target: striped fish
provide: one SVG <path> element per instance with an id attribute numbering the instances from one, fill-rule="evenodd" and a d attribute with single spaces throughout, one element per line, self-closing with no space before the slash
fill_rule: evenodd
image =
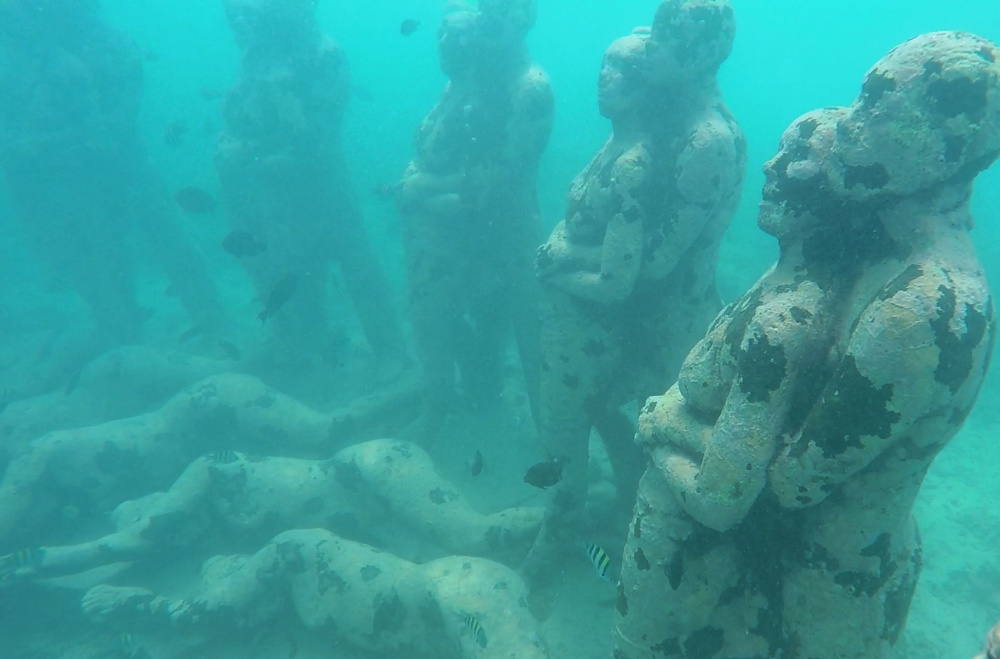
<path id="1" fill-rule="evenodd" d="M 594 565 L 598 575 L 604 580 L 610 582 L 609 570 L 611 561 L 605 551 L 599 546 L 595 544 L 588 544 L 585 549 L 590 562 Z"/>
<path id="2" fill-rule="evenodd" d="M 487 645 L 487 638 L 484 630 L 476 617 L 471 614 L 466 614 L 464 617 L 464 622 L 473 635 L 473 636 L 477 643 L 481 648 L 485 648 Z"/>
<path id="3" fill-rule="evenodd" d="M 188 130 L 187 122 L 182 121 L 174 121 L 167 125 L 164 130 L 164 141 L 166 145 L 172 148 L 176 148 L 183 142 Z"/>
<path id="4" fill-rule="evenodd" d="M 29 548 L 19 550 L 14 553 L 0 557 L 0 582 L 10 579 L 25 571 L 29 571 L 34 567 L 38 566 L 44 554 L 44 550 L 37 548 Z"/>
<path id="5" fill-rule="evenodd" d="M 373 187 L 373 194 L 377 199 L 385 201 L 393 199 L 398 188 L 398 184 L 392 183 L 382 183 Z"/>
<path id="6" fill-rule="evenodd" d="M 0 413 L 2 413 L 7 406 L 15 399 L 16 395 L 12 389 L 8 387 L 0 387 Z"/>
<path id="7" fill-rule="evenodd" d="M 119 641 L 121 653 L 124 657 L 130 658 L 136 658 L 144 656 L 148 656 L 144 651 L 141 645 L 131 633 L 124 632 L 119 635 Z"/>
<path id="8" fill-rule="evenodd" d="M 32 561 L 31 556 L 31 549 L 20 549 L 12 555 L 12 563 L 14 568 L 18 569 L 26 567 L 30 565 Z"/>
<path id="9" fill-rule="evenodd" d="M 207 455 L 208 460 L 213 464 L 230 464 L 236 462 L 240 459 L 238 454 L 232 450 L 222 450 L 224 451 L 212 452 Z"/>
<path id="10" fill-rule="evenodd" d="M 22 569 L 36 566 L 41 560 L 43 554 L 43 550 L 36 548 L 26 548 L 18 551 L 12 555 L 14 569 Z"/>

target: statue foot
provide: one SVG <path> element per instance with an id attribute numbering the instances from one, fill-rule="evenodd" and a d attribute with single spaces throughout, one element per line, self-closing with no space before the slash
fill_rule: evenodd
<path id="1" fill-rule="evenodd" d="M 149 610 L 150 605 L 155 598 L 153 593 L 147 589 L 134 587 L 121 587 L 102 584 L 91 588 L 85 594 L 82 601 L 82 608 L 85 615 L 95 621 L 104 622 L 115 620 Z"/>

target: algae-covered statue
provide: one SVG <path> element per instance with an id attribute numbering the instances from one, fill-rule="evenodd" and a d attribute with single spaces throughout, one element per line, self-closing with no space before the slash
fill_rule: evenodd
<path id="1" fill-rule="evenodd" d="M 13 218 L 50 283 L 73 289 L 87 306 L 97 329 L 92 356 L 101 347 L 141 342 L 146 311 L 141 308 L 137 288 L 137 264 L 132 240 L 140 234 L 193 322 L 209 332 L 220 332 L 226 323 L 214 282 L 201 253 L 182 230 L 173 201 L 150 161 L 139 129 L 144 80 L 141 52 L 128 36 L 105 21 L 97 0 L 14 0 L 0 3 L 0 172 L 6 184 Z"/>
<path id="2" fill-rule="evenodd" d="M 523 558 L 541 522 L 540 508 L 513 507 L 487 516 L 476 511 L 455 485 L 443 478 L 429 456 L 416 445 L 398 440 L 382 439 L 353 444 L 322 460 L 285 457 L 265 457 L 234 451 L 216 451 L 193 461 L 164 492 L 152 492 L 117 505 L 110 515 L 115 531 L 73 544 L 33 546 L 0 556 L 0 582 L 33 581 L 78 573 L 121 561 L 155 561 L 171 554 L 170 548 L 194 555 L 223 537 L 231 542 L 266 541 L 276 533 L 295 528 L 323 527 L 349 539 L 363 541 L 410 560 L 421 561 L 449 554 L 482 556 L 510 564 Z M 50 532 L 50 537 L 60 537 L 61 531 Z"/>
<path id="3" fill-rule="evenodd" d="M 404 424 L 417 402 L 409 387 L 388 389 L 357 399 L 339 410 L 321 413 L 249 376 L 231 373 L 211 375 L 179 391 L 156 410 L 81 427 L 57 428 L 18 448 L 0 480 L 0 550 L 52 541 L 46 534 L 59 519 L 60 509 L 72 505 L 82 516 L 101 515 L 121 502 L 170 485 L 177 473 L 198 456 L 211 452 L 234 450 L 299 457 L 327 456 L 348 441 L 383 436 Z"/>
<path id="4" fill-rule="evenodd" d="M 621 507 L 629 511 L 645 460 L 633 443 L 634 425 L 618 410 L 622 404 L 660 392 L 672 383 L 683 359 L 721 307 L 715 284 L 715 268 L 720 240 L 732 217 L 741 191 L 745 159 L 745 141 L 719 93 L 716 74 L 732 48 L 735 26 L 731 7 L 724 1 L 680 0 L 662 3 L 650 34 L 641 32 L 616 40 L 606 52 L 598 83 L 599 109 L 612 123 L 613 135 L 569 188 L 567 214 L 538 252 L 535 271 L 544 289 L 541 433 L 543 451 L 565 465 L 546 526 L 533 557 L 537 569 L 549 562 L 544 553 L 572 545 L 586 495 L 589 433 L 594 426 L 604 439 L 615 473 Z"/>
<path id="5" fill-rule="evenodd" d="M 538 299 L 531 261 L 541 237 L 537 203 L 537 167 L 552 128 L 553 100 L 548 77 L 531 59 L 524 39 L 535 20 L 536 0 L 485 0 L 475 9 L 447 13 L 439 30 L 438 49 L 441 67 L 449 81 L 441 97 L 416 131 L 415 158 L 408 164 L 396 192 L 407 268 L 408 301 L 416 348 L 424 372 L 423 440 L 435 436 L 457 395 L 456 370 L 460 373 L 462 390 L 472 404 L 482 407 L 497 402 L 503 386 L 503 359 L 509 334 L 515 339 L 533 412 L 537 414 L 539 355 Z"/>
<path id="6" fill-rule="evenodd" d="M 259 317 L 275 327 L 269 356 L 271 362 L 302 367 L 333 357 L 339 338 L 333 333 L 327 308 L 332 266 L 336 265 L 356 315 L 374 355 L 385 364 L 399 365 L 405 357 L 402 330 L 392 306 L 390 289 L 368 238 L 349 174 L 340 131 L 352 88 L 347 61 L 342 49 L 321 31 L 315 15 L 315 0 L 224 0 L 223 5 L 242 57 L 239 78 L 227 94 L 223 106 L 225 126 L 218 144 L 215 161 L 232 229 L 252 236 L 264 248 L 241 259 L 266 310 Z"/>
<path id="7" fill-rule="evenodd" d="M 280 533 L 253 554 L 216 556 L 206 560 L 196 593 L 189 598 L 160 594 L 145 588 L 104 585 L 92 587 L 83 598 L 83 612 L 94 620 L 142 634 L 165 635 L 176 643 L 188 636 L 216 637 L 233 632 L 247 634 L 292 616 L 331 645 L 345 644 L 381 655 L 431 659 L 545 659 L 549 656 L 527 606 L 527 589 L 516 573 L 504 566 L 482 558 L 450 556 L 419 565 L 360 543 L 348 541 L 323 529 L 301 529 Z"/>
<path id="8" fill-rule="evenodd" d="M 869 71 L 852 106 L 804 114 L 784 133 L 778 155 L 769 162 L 758 226 L 779 240 L 780 259 L 749 292 L 722 311 L 684 363 L 676 386 L 644 405 L 637 439 L 652 461 L 642 480 L 623 560 L 615 629 L 616 658 L 765 656 L 868 659 L 888 656 L 902 631 L 921 567 L 921 550 L 911 507 L 933 458 L 959 430 L 974 403 L 988 365 L 996 331 L 994 303 L 969 235 L 973 222 L 968 206 L 974 178 L 1000 154 L 1000 52 L 994 44 L 968 33 L 942 32 L 923 35 L 896 47 Z"/>
<path id="9" fill-rule="evenodd" d="M 524 557 L 541 521 L 540 508 L 511 508 L 486 516 L 474 510 L 455 485 L 443 479 L 427 454 L 408 442 L 384 439 L 352 445 L 323 460 L 256 456 L 234 451 L 216 452 L 194 460 L 167 490 L 120 503 L 111 514 L 115 531 L 77 544 L 28 547 L 0 557 L 0 587 L 81 578 L 101 581 L 100 574 L 120 573 L 87 591 L 82 602 L 86 615 L 132 637 L 137 647 L 162 650 L 153 656 L 183 656 L 183 646 L 208 644 L 233 631 L 253 629 L 295 613 L 306 628 L 367 650 L 400 652 L 409 657 L 548 657 L 527 604 L 527 590 L 516 572 L 496 561 L 516 562 Z M 154 594 L 155 575 L 174 568 L 177 557 L 201 559 L 220 547 L 228 549 L 263 546 L 254 554 L 207 558 L 196 587 L 173 587 L 170 594 Z M 57 538 L 66 528 L 51 531 Z"/>

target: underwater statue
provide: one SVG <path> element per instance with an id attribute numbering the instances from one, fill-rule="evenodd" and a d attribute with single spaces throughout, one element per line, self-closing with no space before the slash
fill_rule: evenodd
<path id="1" fill-rule="evenodd" d="M 615 625 L 615 656 L 621 659 L 747 657 L 874 659 L 889 656 L 903 629 L 921 567 L 921 546 L 911 508 L 933 459 L 957 433 L 972 408 L 986 372 L 997 328 L 994 303 L 969 234 L 974 222 L 968 207 L 974 179 L 1000 154 L 1000 52 L 994 44 L 966 32 L 925 33 L 893 49 L 868 72 L 854 104 L 806 113 L 785 130 L 777 156 L 768 162 L 758 225 L 779 240 L 780 259 L 745 295 L 725 308 L 684 362 L 677 384 L 644 405 L 637 439 L 651 461 L 642 479 L 623 559 Z"/>
<path id="2" fill-rule="evenodd" d="M 0 170 L 5 180 L 13 217 L 35 258 L 54 285 L 73 289 L 88 307 L 96 327 L 93 350 L 141 341 L 146 314 L 137 300 L 135 238 L 141 237 L 193 322 L 211 333 L 226 324 L 215 286 L 201 254 L 183 233 L 174 205 L 158 173 L 151 166 L 139 128 L 143 86 L 142 53 L 128 37 L 104 21 L 96 0 L 11 0 L 0 4 L 0 48 L 4 60 L 0 77 Z"/>
<path id="3" fill-rule="evenodd" d="M 436 436 L 456 395 L 456 368 L 461 374 L 462 389 L 472 405 L 493 405 L 502 393 L 504 360 L 509 334 L 516 340 L 529 400 L 536 415 L 539 362 L 538 297 L 531 262 L 541 237 L 536 188 L 537 167 L 552 128 L 553 98 L 546 73 L 532 62 L 524 40 L 535 20 L 536 0 L 483 0 L 476 10 L 453 11 L 445 15 L 439 34 L 438 49 L 441 67 L 449 81 L 439 100 L 417 130 L 414 159 L 406 169 L 396 191 L 407 269 L 408 301 L 417 352 L 424 372 L 423 440 Z"/>
<path id="4" fill-rule="evenodd" d="M 265 541 L 276 533 L 291 529 L 321 527 L 353 540 L 363 541 L 410 560 L 422 561 L 450 554 L 479 556 L 512 564 L 524 558 L 541 522 L 541 509 L 526 507 L 510 508 L 487 516 L 476 511 L 456 487 L 441 476 L 431 458 L 420 447 L 404 441 L 384 439 L 353 444 L 322 460 L 256 456 L 230 450 L 212 452 L 193 461 L 166 491 L 149 493 L 116 506 L 111 514 L 115 532 L 71 545 L 26 547 L 0 557 L 0 582 L 33 581 L 79 573 L 122 561 L 146 561 L 154 563 L 177 551 L 193 555 L 228 538 L 233 542 Z"/>
<path id="5" fill-rule="evenodd" d="M 486 558 L 514 563 L 524 557 L 541 522 L 541 508 L 510 508 L 487 516 L 477 512 L 417 445 L 385 438 L 353 445 L 324 460 L 253 456 L 229 450 L 211 453 L 192 462 L 169 489 L 119 504 L 111 514 L 116 531 L 78 544 L 27 548 L 0 557 L 0 585 L 48 584 L 63 578 L 85 578 L 105 568 L 117 573 L 112 583 L 133 583 L 129 586 L 93 585 L 83 598 L 84 613 L 148 643 L 173 648 L 196 634 L 200 642 L 267 622 L 287 610 L 295 612 L 308 629 L 333 631 L 337 638 L 373 651 L 405 650 L 405 656 L 462 657 L 547 657 L 526 604 L 527 592 L 519 577 L 509 568 Z M 221 547 L 238 547 L 265 545 L 256 555 L 208 558 L 192 600 L 156 596 L 140 583 L 170 567 L 179 557 L 200 558 Z M 137 568 L 122 575 L 123 565 Z"/>
<path id="6" fill-rule="evenodd" d="M 226 95 L 223 108 L 225 125 L 214 157 L 232 230 L 257 249 L 237 252 L 252 279 L 264 310 L 257 316 L 273 330 L 264 363 L 301 369 L 334 360 L 339 337 L 333 332 L 327 311 L 331 265 L 335 263 L 374 356 L 386 366 L 396 367 L 406 358 L 401 325 L 392 306 L 390 289 L 367 236 L 347 167 L 339 132 L 352 87 L 344 53 L 317 25 L 314 0 L 223 0 L 227 16 L 242 57 L 239 78 Z"/>
<path id="7" fill-rule="evenodd" d="M 651 32 L 641 31 L 615 41 L 605 54 L 598 82 L 599 110 L 613 125 L 610 139 L 570 186 L 566 215 L 536 255 L 536 273 L 544 289 L 541 395 L 541 443 L 547 457 L 563 465 L 546 524 L 527 569 L 529 574 L 548 573 L 562 551 L 579 544 L 588 478 L 588 442 L 593 427 L 601 434 L 615 473 L 622 534 L 646 460 L 634 443 L 634 424 L 618 408 L 629 401 L 642 401 L 673 383 L 683 358 L 722 306 L 714 283 L 718 246 L 738 203 L 745 166 L 745 143 L 741 130 L 727 110 L 717 85 L 717 71 L 731 51 L 734 35 L 733 11 L 727 2 L 712 0 L 663 2 Z"/>
<path id="8" fill-rule="evenodd" d="M 165 635 L 176 643 L 195 633 L 207 639 L 235 633 L 247 634 L 293 616 L 305 629 L 321 633 L 327 645 L 344 643 L 379 655 L 420 659 L 544 659 L 549 657 L 527 605 L 528 590 L 515 572 L 501 564 L 475 557 L 449 556 L 418 565 L 363 544 L 348 541 L 323 529 L 305 529 L 281 532 L 254 554 L 215 556 L 205 562 L 195 594 L 188 598 L 157 594 L 146 588 L 104 585 L 92 587 L 83 598 L 84 614 L 113 628 L 133 630 L 134 635 Z"/>
<path id="9" fill-rule="evenodd" d="M 20 546 L 49 542 L 51 529 L 61 526 L 60 517 L 68 506 L 76 510 L 76 516 L 102 515 L 122 501 L 144 495 L 152 490 L 168 487 L 179 471 L 196 458 L 207 453 L 236 450 L 257 454 L 278 452 L 285 456 L 314 458 L 328 455 L 348 442 L 385 436 L 406 424 L 419 404 L 416 388 L 406 383 L 362 397 L 337 410 L 321 413 L 249 376 L 231 373 L 212 375 L 181 390 L 154 411 L 86 426 L 51 430 L 15 452 L 0 480 L 0 551 Z"/>

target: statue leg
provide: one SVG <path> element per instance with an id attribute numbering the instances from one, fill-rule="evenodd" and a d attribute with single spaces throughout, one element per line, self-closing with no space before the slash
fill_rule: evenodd
<path id="1" fill-rule="evenodd" d="M 422 417 L 418 440 L 422 442 L 432 442 L 442 429 L 446 415 L 456 396 L 455 379 L 459 344 L 462 338 L 462 327 L 466 296 L 463 287 L 464 269 L 463 264 L 470 257 L 463 252 L 460 237 L 447 233 L 453 218 L 421 213 L 403 216 L 402 231 L 406 255 L 408 304 L 416 351 L 423 371 Z"/>
<path id="2" fill-rule="evenodd" d="M 542 509 L 521 507 L 512 508 L 487 516 L 475 510 L 459 490 L 441 476 L 429 455 L 417 445 L 404 441 L 384 439 L 357 444 L 339 451 L 333 459 L 341 474 L 356 473 L 366 496 L 385 502 L 395 518 L 410 528 L 432 538 L 437 544 L 453 554 L 485 556 L 497 559 L 521 560 L 538 532 L 541 521 Z"/>

